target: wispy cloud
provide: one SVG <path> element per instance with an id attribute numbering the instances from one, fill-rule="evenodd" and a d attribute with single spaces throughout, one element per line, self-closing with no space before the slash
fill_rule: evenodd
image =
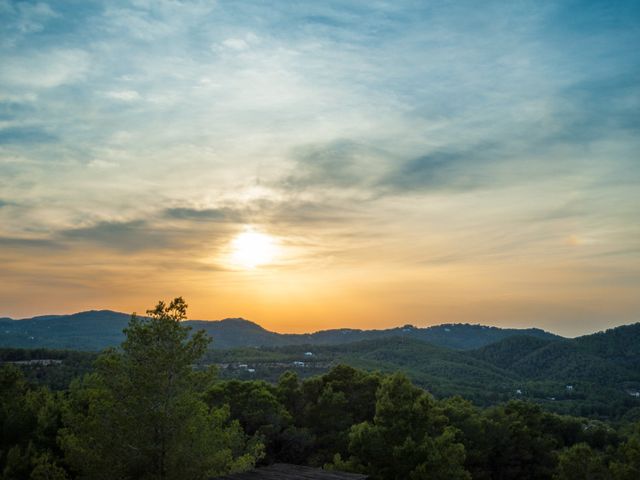
<path id="1" fill-rule="evenodd" d="M 50 239 L 28 238 L 6 237 L 0 237 L 0 245 L 7 248 L 12 247 L 20 249 L 25 249 L 23 248 L 32 249 L 34 248 L 39 249 L 57 249 L 62 248 L 62 245 L 55 241 Z"/>
<path id="2" fill-rule="evenodd" d="M 185 207 L 175 207 L 166 209 L 164 213 L 168 218 L 183 220 L 208 221 L 224 221 L 230 219 L 238 221 L 237 213 L 229 209 L 217 209 L 209 208 L 201 209 Z"/>
<path id="3" fill-rule="evenodd" d="M 219 251 L 247 224 L 280 236 L 300 261 L 280 264 L 282 272 L 305 267 L 339 271 L 344 283 L 371 282 L 372 275 L 358 275 L 358 267 L 383 271 L 401 285 L 434 283 L 433 267 L 456 269 L 460 278 L 475 278 L 489 259 L 504 268 L 499 275 L 513 279 L 524 261 L 551 285 L 551 269 L 562 259 L 569 271 L 598 279 L 595 267 L 615 270 L 636 251 L 638 232 L 640 117 L 638 2 L 583 1 L 539 2 L 433 2 L 235 2 L 231 1 L 0 2 L 0 190 L 0 236 L 14 275 L 24 268 L 40 243 L 47 274 L 68 274 L 87 265 L 86 251 L 95 262 L 123 270 L 134 259 L 157 262 L 164 256 L 182 255 L 193 285 L 224 284 L 222 277 L 202 278 L 202 266 L 220 273 Z M 419 292 L 407 299 L 399 286 L 394 298 L 413 316 L 433 305 Z M 78 255 L 77 263 L 44 255 L 53 244 Z M 593 286 L 586 281 L 558 303 L 579 302 Z M 638 304 L 620 293 L 628 315 L 638 312 Z M 623 292 L 634 277 L 625 271 Z M 542 279 L 536 287 L 541 296 L 546 291 Z M 30 253 L 19 257 L 20 244 Z"/>
<path id="4" fill-rule="evenodd" d="M 0 129 L 0 144 L 26 144 L 31 145 L 41 143 L 48 143 L 56 140 L 56 137 L 48 132 L 44 129 L 36 127 L 7 127 L 9 128 Z"/>
<path id="5" fill-rule="evenodd" d="M 80 241 L 93 243 L 105 248 L 126 251 L 147 250 L 168 247 L 171 243 L 170 232 L 164 232 L 160 229 L 156 229 L 144 222 L 139 220 L 124 222 L 101 222 L 91 226 L 67 230 L 62 233 L 62 237 L 71 241 Z"/>

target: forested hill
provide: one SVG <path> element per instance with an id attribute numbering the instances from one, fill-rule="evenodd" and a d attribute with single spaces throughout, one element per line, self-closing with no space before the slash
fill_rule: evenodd
<path id="1" fill-rule="evenodd" d="M 635 408 L 640 412 L 640 330 L 640 323 L 574 339 L 552 339 L 521 335 L 515 335 L 474 350 L 457 350 L 435 345 L 406 336 L 371 339 L 348 344 L 332 345 L 305 345 L 278 347 L 248 348 L 210 351 L 207 355 L 208 361 L 223 366 L 222 374 L 230 378 L 258 378 L 274 381 L 286 370 L 293 368 L 301 375 L 315 375 L 337 364 L 346 364 L 359 368 L 388 372 L 403 371 L 417 384 L 440 397 L 459 395 L 484 406 L 511 399 L 525 399 L 541 403 L 555 411 L 585 416 L 616 418 Z"/>
<path id="2" fill-rule="evenodd" d="M 492 364 L 500 368 L 508 368 L 530 378 L 540 378 L 549 379 L 564 378 L 569 375 L 579 379 L 585 376 L 592 378 L 597 375 L 596 371 L 602 371 L 601 382 L 614 382 L 627 375 L 625 371 L 629 370 L 640 377 L 640 323 L 626 325 L 574 339 L 560 339 L 555 341 L 527 336 L 514 336 L 478 349 L 472 354 L 478 359 Z"/>
<path id="3" fill-rule="evenodd" d="M 640 323 L 574 339 L 536 337 L 527 335 L 514 335 L 477 349 L 452 349 L 413 338 L 410 333 L 337 344 L 304 344 L 281 346 L 245 347 L 209 350 L 201 361 L 203 365 L 217 364 L 222 379 L 266 380 L 275 383 L 287 370 L 294 370 L 302 377 L 318 376 L 340 363 L 371 371 L 394 372 L 401 371 L 409 376 L 415 383 L 441 398 L 459 395 L 480 405 L 490 405 L 513 399 L 535 401 L 556 412 L 606 419 L 622 418 L 633 410 L 640 416 Z M 37 349 L 6 349 L 0 349 L 0 362 L 18 362 L 32 382 L 43 383 L 57 389 L 65 389 L 72 378 L 90 370 L 96 353 Z M 231 320 L 217 323 L 242 330 L 246 322 Z M 254 326 L 258 334 L 278 336 Z M 454 333 L 457 326 L 449 326 L 449 333 Z"/>
<path id="4" fill-rule="evenodd" d="M 220 349 L 249 346 L 320 345 L 346 344 L 358 341 L 400 336 L 423 341 L 436 345 L 461 350 L 476 349 L 515 335 L 526 335 L 542 339 L 557 339 L 562 338 L 539 329 L 511 329 L 465 324 L 447 324 L 424 328 L 418 328 L 410 325 L 382 330 L 335 329 L 306 334 L 281 334 L 269 331 L 250 321 L 238 318 L 215 321 L 192 320 L 185 322 L 196 330 L 203 329 L 214 338 L 213 348 Z M 124 338 L 122 331 L 128 323 L 130 315 L 107 310 L 81 312 L 70 315 L 42 316 L 19 320 L 0 318 L 0 346 L 22 348 L 57 348 L 92 351 L 119 344 Z"/>

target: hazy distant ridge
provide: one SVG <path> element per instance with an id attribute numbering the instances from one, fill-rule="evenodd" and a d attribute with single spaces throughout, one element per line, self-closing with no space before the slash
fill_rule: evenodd
<path id="1" fill-rule="evenodd" d="M 423 328 L 417 328 L 409 325 L 381 330 L 338 329 L 326 330 L 305 334 L 282 334 L 269 331 L 254 322 L 239 318 L 214 321 L 192 320 L 185 322 L 196 330 L 202 329 L 212 336 L 214 348 L 229 348 L 245 346 L 275 346 L 309 344 L 337 345 L 364 340 L 369 340 L 400 336 L 423 341 L 436 345 L 463 350 L 479 348 L 516 335 L 527 335 L 542 339 L 556 339 L 563 338 L 537 328 L 521 329 L 506 329 L 478 325 L 460 324 L 447 324 Z M 122 331 L 128 322 L 131 315 L 107 310 L 81 312 L 70 315 L 48 315 L 19 320 L 5 318 L 0 320 L 0 346 L 27 348 L 65 348 L 79 350 L 97 350 L 120 343 L 124 338 Z"/>

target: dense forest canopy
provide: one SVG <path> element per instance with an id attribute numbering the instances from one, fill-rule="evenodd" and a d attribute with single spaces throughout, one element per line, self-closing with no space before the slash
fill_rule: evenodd
<path id="1" fill-rule="evenodd" d="M 145 317 L 131 317 L 121 346 L 98 355 L 64 352 L 58 354 L 69 363 L 41 365 L 49 351 L 4 350 L 0 378 L 0 470 L 2 479 L 141 478 L 208 478 L 222 473 L 245 470 L 255 465 L 286 462 L 369 474 L 374 479 L 568 479 L 583 478 L 623 480 L 640 478 L 640 421 L 632 411 L 612 422 L 559 414 L 527 401 L 512 400 L 483 407 L 459 396 L 435 396 L 400 372 L 363 370 L 345 364 L 331 365 L 325 373 L 304 377 L 293 371 L 284 371 L 275 382 L 223 378 L 204 362 L 210 339 L 202 332 L 191 332 L 183 322 L 187 306 L 180 297 L 167 305 L 162 302 Z M 495 366 L 525 350 L 536 359 L 547 346 L 545 339 L 514 340 L 473 352 L 476 361 Z M 603 336 L 580 345 L 583 355 L 621 356 Z M 35 371 L 61 372 L 51 389 L 40 383 Z M 460 360 L 449 351 L 427 346 L 430 354 L 454 364 Z M 386 349 L 368 349 L 361 358 L 384 360 Z M 420 354 L 419 345 L 409 344 L 412 348 L 400 356 L 406 360 Z M 285 355 L 286 350 L 262 351 L 257 355 Z M 67 378 L 83 372 L 68 387 L 64 385 Z M 635 354 L 630 345 L 626 361 Z M 76 366 L 60 371 L 63 364 Z M 527 369 L 526 362 L 516 368 Z"/>

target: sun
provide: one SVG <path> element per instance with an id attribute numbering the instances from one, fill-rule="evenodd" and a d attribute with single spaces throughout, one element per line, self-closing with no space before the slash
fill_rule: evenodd
<path id="1" fill-rule="evenodd" d="M 267 234 L 256 231 L 251 228 L 235 236 L 231 243 L 231 262 L 234 264 L 246 269 L 252 269 L 267 264 L 272 263 L 278 255 L 279 251 L 278 243 L 275 238 Z"/>

